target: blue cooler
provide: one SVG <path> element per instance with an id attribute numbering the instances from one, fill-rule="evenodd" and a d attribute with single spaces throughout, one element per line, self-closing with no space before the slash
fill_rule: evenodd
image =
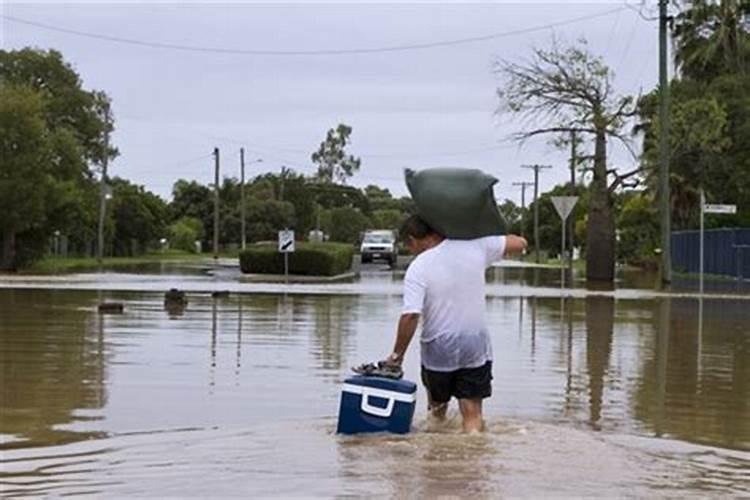
<path id="1" fill-rule="evenodd" d="M 416 404 L 416 384 L 410 381 L 370 376 L 354 376 L 345 380 L 341 397 L 337 433 L 347 434 L 381 432 L 409 433 Z"/>

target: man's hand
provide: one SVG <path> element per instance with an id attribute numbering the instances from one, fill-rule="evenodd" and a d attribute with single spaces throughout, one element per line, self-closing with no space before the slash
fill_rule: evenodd
<path id="1" fill-rule="evenodd" d="M 395 352 L 392 352 L 388 357 L 380 362 L 386 365 L 396 366 L 400 366 L 402 364 L 403 360 L 403 356 Z"/>
<path id="2" fill-rule="evenodd" d="M 519 254 L 525 252 L 528 246 L 527 240 L 525 238 L 515 235 L 507 235 L 504 253 L 504 256 Z"/>

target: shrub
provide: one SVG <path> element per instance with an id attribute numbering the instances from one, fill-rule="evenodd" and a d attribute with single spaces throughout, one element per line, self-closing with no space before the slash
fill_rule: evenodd
<path id="1" fill-rule="evenodd" d="M 199 219 L 190 217 L 182 217 L 171 225 L 169 228 L 170 243 L 173 248 L 179 249 L 191 252 L 195 252 L 195 241 L 199 240 L 203 238 L 203 225 Z"/>
<path id="2" fill-rule="evenodd" d="M 354 250 L 349 244 L 296 242 L 296 251 L 289 255 L 289 274 L 317 276 L 333 276 L 344 273 L 350 269 Z M 240 266 L 243 273 L 272 274 L 284 274 L 284 258 L 275 244 L 257 244 L 251 246 L 246 250 L 240 253 Z"/>

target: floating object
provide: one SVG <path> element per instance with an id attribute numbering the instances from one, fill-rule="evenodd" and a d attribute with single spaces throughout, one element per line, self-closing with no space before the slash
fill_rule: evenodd
<path id="1" fill-rule="evenodd" d="M 175 288 L 169 289 L 169 291 L 165 293 L 164 301 L 165 305 L 174 306 L 186 306 L 188 302 L 185 292 L 179 290 Z"/>
<path id="2" fill-rule="evenodd" d="M 98 304 L 98 311 L 101 313 L 123 313 L 124 309 L 124 305 L 122 303 L 112 302 L 108 302 Z"/>
<path id="3" fill-rule="evenodd" d="M 404 380 L 396 380 L 388 378 L 358 375 L 345 380 L 341 397 L 337 433 L 346 434 L 385 432 L 404 434 L 410 431 L 416 403 L 416 383 Z"/>
<path id="4" fill-rule="evenodd" d="M 229 297 L 230 293 L 229 291 L 216 291 L 212 292 L 212 297 L 217 298 L 224 298 Z"/>
<path id="5" fill-rule="evenodd" d="M 471 239 L 494 235 L 506 235 L 505 222 L 498 210 L 492 187 L 497 183 L 498 179 L 477 169 L 443 168 L 433 168 L 417 171 L 405 169 L 405 178 L 407 186 L 415 203 L 417 214 L 427 222 L 434 230 L 448 238 L 459 239 Z"/>

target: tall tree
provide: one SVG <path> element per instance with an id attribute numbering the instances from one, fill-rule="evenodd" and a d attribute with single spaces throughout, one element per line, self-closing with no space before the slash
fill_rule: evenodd
<path id="1" fill-rule="evenodd" d="M 360 159 L 346 153 L 345 148 L 350 142 L 350 136 L 353 128 L 345 124 L 340 124 L 334 129 L 330 129 L 327 133 L 326 138 L 320 145 L 318 150 L 311 155 L 312 162 L 318 165 L 318 169 L 316 175 L 317 180 L 326 183 L 332 183 L 337 181 L 343 184 L 350 177 L 359 170 L 361 163 Z"/>
<path id="2" fill-rule="evenodd" d="M 45 216 L 45 199 L 50 190 L 49 172 L 50 142 L 45 123 L 42 98 L 39 93 L 28 87 L 15 87 L 0 82 L 0 155 L 2 162 L 0 169 L 0 229 L 3 243 L 0 258 L 0 269 L 13 269 L 17 268 L 16 251 L 16 235 L 43 223 Z"/>
<path id="3" fill-rule="evenodd" d="M 589 53 L 585 41 L 562 47 L 554 40 L 550 49 L 534 49 L 530 62 L 521 64 L 505 60 L 497 61 L 495 71 L 504 80 L 497 92 L 500 102 L 499 112 L 517 115 L 536 125 L 516 134 L 516 140 L 524 141 L 534 136 L 575 132 L 579 137 L 586 136 L 592 137 L 594 142 L 593 171 L 588 212 L 586 267 L 587 279 L 609 281 L 614 280 L 615 246 L 615 222 L 613 210 L 613 191 L 639 174 L 639 169 L 624 174 L 608 166 L 608 140 L 613 137 L 630 149 L 629 139 L 623 132 L 624 125 L 634 113 L 634 101 L 632 97 L 615 95 L 611 72 L 602 59 Z"/>
<path id="4" fill-rule="evenodd" d="M 84 231 L 80 221 L 89 219 L 89 210 L 97 210 L 88 201 L 94 179 L 94 166 L 102 163 L 105 157 L 113 157 L 116 153 L 115 148 L 107 147 L 104 138 L 111 125 L 104 118 L 104 112 L 110 104 L 105 93 L 83 89 L 80 77 L 57 51 L 24 49 L 15 51 L 0 50 L 0 79 L 3 85 L 28 88 L 36 92 L 42 103 L 41 109 L 45 135 L 48 139 L 47 154 L 44 161 L 33 164 L 26 164 L 24 168 L 34 168 L 33 174 L 18 181 L 30 180 L 43 173 L 48 187 L 40 211 L 41 215 L 25 229 L 3 240 L 4 247 L 15 256 L 12 267 L 17 267 L 40 255 L 46 247 L 48 239 L 56 229 L 69 235 L 73 231 Z M 3 162 L 0 166 L 1 177 L 11 176 L 10 166 L 21 151 L 11 148 L 3 157 Z M 31 220 L 31 213 L 27 214 L 15 211 L 16 216 Z M 76 211 L 65 211 L 69 206 L 78 206 Z M 18 204 L 10 209 L 19 210 Z M 9 263 L 6 255 L 5 266 Z"/>
<path id="5" fill-rule="evenodd" d="M 683 75 L 689 78 L 704 80 L 708 77 L 724 73 L 747 73 L 750 68 L 750 33 L 748 33 L 748 20 L 750 16 L 750 3 L 746 0 L 689 0 L 681 2 L 684 7 L 676 16 L 673 34 L 675 41 L 675 59 Z"/>

